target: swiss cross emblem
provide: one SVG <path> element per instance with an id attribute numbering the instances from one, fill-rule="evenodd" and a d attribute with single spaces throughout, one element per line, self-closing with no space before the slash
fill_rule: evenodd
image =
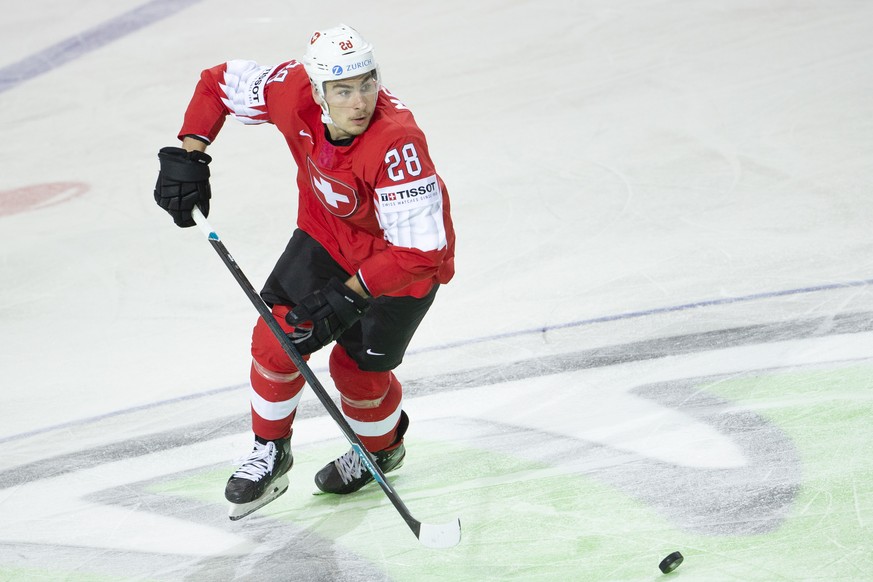
<path id="1" fill-rule="evenodd" d="M 320 201 L 330 213 L 342 218 L 349 217 L 357 210 L 359 202 L 356 190 L 343 182 L 325 174 L 313 163 L 311 159 L 307 158 L 308 169 L 313 192 Z"/>

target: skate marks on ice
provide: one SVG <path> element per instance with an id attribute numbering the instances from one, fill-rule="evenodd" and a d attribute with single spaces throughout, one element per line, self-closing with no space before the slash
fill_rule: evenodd
<path id="1" fill-rule="evenodd" d="M 60 464 L 65 468 L 55 475 L 38 478 L 35 466 L 28 469 L 29 482 L 5 480 L 0 496 L 8 526 L 0 534 L 0 577 L 59 579 L 59 571 L 104 576 L 110 579 L 199 580 L 229 580 L 253 577 L 282 580 L 292 572 L 301 579 L 350 581 L 386 579 L 378 568 L 335 542 L 285 520 L 253 516 L 240 523 L 228 523 L 222 485 L 231 469 L 224 457 L 234 438 L 222 437 L 184 442 L 184 429 L 167 439 L 177 446 L 149 451 L 134 439 L 89 451 L 84 455 L 66 455 Z M 202 482 L 205 476 L 218 476 L 210 481 L 211 499 L 205 500 L 187 491 L 178 492 L 178 483 L 191 479 Z"/>
<path id="2" fill-rule="evenodd" d="M 778 526 L 795 498 L 801 479 L 800 464 L 790 438 L 756 412 L 739 407 L 700 388 L 758 370 L 805 365 L 802 349 L 796 361 L 755 360 L 750 351 L 724 365 L 724 354 L 775 342 L 825 342 L 839 336 L 873 331 L 873 313 L 858 312 L 826 317 L 701 332 L 595 348 L 420 378 L 405 383 L 410 407 L 429 399 L 455 399 L 493 388 L 511 393 L 513 385 L 555 377 L 562 382 L 580 373 L 615 370 L 656 361 L 671 372 L 665 379 L 652 372 L 633 376 L 626 395 L 656 404 L 659 409 L 680 415 L 667 419 L 696 425 L 724 456 L 710 463 L 688 462 L 626 443 L 613 447 L 608 440 L 585 432 L 550 413 L 541 426 L 491 412 L 486 398 L 459 416 L 436 411 L 432 417 L 420 416 L 421 432 L 433 435 L 459 434 L 475 449 L 489 450 L 602 482 L 652 507 L 678 528 L 706 534 L 738 535 L 768 532 Z M 160 579 L 176 579 L 200 572 L 204 579 L 231 579 L 250 567 L 257 571 L 310 571 L 312 581 L 328 570 L 335 580 L 356 572 L 369 580 L 383 579 L 384 574 L 335 542 L 285 520 L 251 515 L 240 528 L 228 528 L 223 504 L 153 492 L 158 485 L 226 467 L 229 448 L 226 441 L 248 429 L 247 418 L 227 416 L 9 467 L 0 474 L 0 504 L 30 504 L 31 509 L 11 512 L 9 526 L 0 536 L 0 560 L 9 567 L 33 568 L 36 563 L 55 570 L 75 570 L 82 564 L 96 560 L 98 572 L 121 576 L 157 575 Z M 318 402 L 303 402 L 300 418 L 323 418 Z M 574 398 L 571 382 L 551 404 L 565 404 Z M 683 367 L 684 359 L 713 356 L 707 363 Z M 163 548 L 154 538 L 172 530 Z M 0 448 L 14 448 L 23 442 L 8 439 Z M 21 533 L 36 528 L 44 531 L 36 536 Z M 496 479 L 525 478 L 511 473 Z M 80 534 L 84 523 L 94 531 Z M 472 478 L 487 481 L 490 475 L 476 475 Z M 713 373 L 700 376 L 701 365 Z"/>
<path id="3" fill-rule="evenodd" d="M 541 356 L 430 377 L 416 381 L 404 381 L 404 390 L 418 395 L 470 387 L 475 387 L 582 370 L 615 366 L 628 363 L 744 346 L 749 346 L 791 340 L 797 340 L 873 331 L 873 313 L 862 311 L 781 322 L 742 326 L 592 348 L 588 350 Z"/>
<path id="4" fill-rule="evenodd" d="M 228 524 L 225 504 L 218 505 L 185 497 L 154 493 L 154 489 L 162 484 L 170 484 L 189 477 L 198 479 L 207 468 L 203 467 L 179 474 L 170 475 L 160 480 L 147 480 L 130 487 L 121 487 L 94 493 L 90 499 L 96 503 L 123 507 L 133 511 L 141 511 L 144 505 L 152 512 L 169 518 L 186 520 L 221 530 L 236 532 L 246 540 L 238 552 L 217 552 L 209 556 L 192 559 L 177 555 L 161 556 L 164 566 L 171 563 L 168 579 L 183 573 L 186 580 L 236 580 L 243 579 L 276 580 L 295 579 L 320 582 L 355 582 L 388 580 L 385 574 L 368 560 L 363 559 L 342 545 L 286 520 L 260 516 L 256 513 L 237 523 Z M 220 472 L 222 476 L 216 485 L 220 491 L 227 469 L 222 465 Z M 122 566 L 129 571 L 130 566 L 122 558 Z"/>
<path id="5" fill-rule="evenodd" d="M 481 367 L 404 381 L 404 390 L 407 398 L 411 398 L 446 392 L 596 368 L 604 368 L 633 362 L 685 355 L 735 347 L 873 331 L 873 312 L 856 312 L 846 314 L 688 334 L 596 348 L 588 350 L 536 357 L 505 364 Z M 16 466 L 0 472 L 0 490 L 95 465 L 176 448 L 189 444 L 248 431 L 249 418 L 239 413 L 170 430 L 153 433 L 107 446 L 99 446 Z M 321 417 L 326 413 L 316 401 L 303 401 L 297 415 L 298 419 Z M 154 410 L 175 406 L 173 402 L 156 404 Z M 15 437 L 7 437 L 4 441 L 15 441 Z"/>
<path id="6" fill-rule="evenodd" d="M 706 535 L 755 535 L 775 530 L 789 511 L 802 481 L 801 461 L 793 443 L 783 430 L 756 412 L 711 394 L 706 387 L 745 378 L 776 374 L 824 362 L 844 363 L 872 358 L 869 342 L 854 342 L 855 335 L 873 331 L 873 314 L 865 311 L 702 332 L 531 358 L 407 382 L 408 389 L 421 396 L 464 387 L 476 390 L 477 400 L 491 402 L 483 409 L 459 405 L 457 414 L 481 429 L 472 435 L 462 429 L 443 427 L 446 433 L 460 430 L 465 439 L 492 450 L 584 474 L 608 484 L 654 508 L 678 528 Z M 591 378 L 577 373 L 610 367 L 605 393 L 589 386 Z M 625 380 L 616 380 L 615 368 L 661 361 Z M 561 376 L 554 381 L 567 385 L 560 395 L 550 394 L 554 387 L 537 385 L 533 381 L 548 376 Z M 542 397 L 551 402 L 543 416 L 536 411 Z M 569 415 L 553 415 L 552 410 L 577 410 Z M 496 386 L 489 396 L 483 396 L 483 387 Z M 493 402 L 510 401 L 504 408 L 495 408 Z M 492 429 L 483 432 L 481 428 L 487 418 Z M 509 416 L 519 421 L 512 426 L 505 422 Z M 637 380 L 656 380 L 663 375 L 664 381 L 646 383 Z M 639 406 L 640 399 L 658 406 Z M 761 349 L 768 345 L 779 346 L 776 350 Z M 702 369 L 712 375 L 697 377 Z M 518 386 L 518 395 L 513 395 L 512 386 Z M 605 422 L 595 417 L 609 416 Z"/>
<path id="7" fill-rule="evenodd" d="M 464 435 L 464 440 L 475 443 L 475 447 L 550 468 L 541 470 L 515 472 L 510 466 L 493 483 L 543 479 L 555 475 L 583 476 L 609 486 L 655 510 L 677 529 L 704 535 L 751 535 L 767 533 L 778 528 L 790 509 L 802 481 L 801 463 L 794 445 L 781 429 L 755 413 L 737 408 L 734 404 L 699 391 L 699 387 L 719 378 L 698 379 L 642 386 L 631 392 L 660 405 L 681 411 L 689 417 L 714 428 L 734 445 L 745 462 L 741 466 L 698 467 L 675 463 L 561 434 L 479 419 L 447 420 L 443 430 Z"/>

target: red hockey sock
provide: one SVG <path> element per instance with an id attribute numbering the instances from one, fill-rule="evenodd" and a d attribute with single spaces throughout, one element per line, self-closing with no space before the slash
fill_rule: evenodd
<path id="1" fill-rule="evenodd" d="M 272 332 L 263 320 L 259 318 L 253 331 L 251 352 L 253 358 L 250 376 L 252 389 L 250 395 L 253 433 L 265 439 L 273 440 L 290 436 L 293 421 L 305 381 Z M 274 306 L 273 313 L 282 328 L 290 331 L 290 327 L 284 322 L 284 315 L 290 309 L 285 306 Z"/>
<path id="2" fill-rule="evenodd" d="M 341 395 L 342 410 L 350 425 L 367 449 L 372 452 L 384 450 L 395 444 L 397 428 L 400 421 L 402 398 L 402 386 L 391 371 L 375 372 L 362 371 L 341 346 L 336 345 L 331 352 L 330 361 L 330 372 L 335 384 Z"/>

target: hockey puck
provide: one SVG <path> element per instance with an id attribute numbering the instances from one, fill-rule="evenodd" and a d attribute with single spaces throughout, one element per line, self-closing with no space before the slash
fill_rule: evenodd
<path id="1" fill-rule="evenodd" d="M 676 551 L 665 557 L 659 564 L 659 569 L 665 574 L 672 572 L 683 562 L 684 558 L 680 552 Z"/>

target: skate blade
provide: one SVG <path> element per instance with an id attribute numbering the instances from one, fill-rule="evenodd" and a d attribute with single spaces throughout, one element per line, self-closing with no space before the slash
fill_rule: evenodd
<path id="1" fill-rule="evenodd" d="M 231 503 L 228 514 L 230 520 L 235 521 L 247 516 L 276 499 L 286 492 L 289 486 L 289 480 L 287 474 L 281 476 L 272 484 L 271 488 L 267 491 L 259 498 L 250 502 L 241 504 Z"/>

